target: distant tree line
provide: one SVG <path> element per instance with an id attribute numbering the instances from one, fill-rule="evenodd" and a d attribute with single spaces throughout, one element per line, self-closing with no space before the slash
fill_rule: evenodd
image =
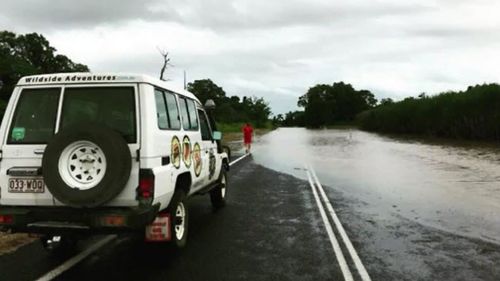
<path id="1" fill-rule="evenodd" d="M 418 98 L 411 97 L 399 102 L 386 102 L 373 109 L 361 113 L 358 117 L 360 127 L 366 130 L 387 133 L 416 134 L 451 138 L 493 140 L 500 140 L 500 84 L 486 84 L 469 87 L 466 91 L 456 92 L 448 92 L 430 97 L 422 93 Z"/>
<path id="2" fill-rule="evenodd" d="M 312 128 L 317 128 L 332 125 L 349 123 L 353 122 L 358 114 L 375 106 L 377 102 L 374 95 L 369 90 L 357 90 L 351 85 L 343 82 L 339 82 L 331 85 L 321 84 L 314 86 L 298 99 L 298 106 L 305 109 L 301 111 L 290 112 L 284 115 L 279 115 L 274 118 L 273 122 L 282 126 L 304 126 Z"/>
<path id="3" fill-rule="evenodd" d="M 197 80 L 188 84 L 187 89 L 191 92 L 196 95 L 203 105 L 208 99 L 212 99 L 216 105 L 214 112 L 216 120 L 221 123 L 242 123 L 249 122 L 258 127 L 265 127 L 269 120 L 271 114 L 271 110 L 267 102 L 263 98 L 249 97 L 245 96 L 241 98 L 237 96 L 232 96 L 228 97 L 222 87 L 219 86 L 209 79 L 205 79 L 201 80 Z"/>
<path id="4" fill-rule="evenodd" d="M 63 72 L 88 72 L 89 68 L 85 65 L 74 62 L 64 55 L 59 54 L 55 54 L 56 50 L 43 35 L 35 33 L 20 35 L 7 31 L 0 31 L 0 79 L 3 83 L 3 87 L 0 90 L 0 103 L 4 105 L 9 98 L 15 85 L 21 77 L 29 75 Z M 3 114 L 3 106 L 0 112 Z"/>

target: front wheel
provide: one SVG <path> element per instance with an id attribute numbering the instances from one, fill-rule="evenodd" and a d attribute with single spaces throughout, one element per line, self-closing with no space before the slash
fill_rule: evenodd
<path id="1" fill-rule="evenodd" d="M 187 241 L 188 229 L 189 215 L 186 197 L 185 193 L 181 190 L 177 190 L 174 194 L 170 205 L 168 209 L 168 212 L 171 219 L 170 228 L 170 232 L 172 236 L 171 245 L 176 249 L 180 249 L 186 246 Z"/>
<path id="2" fill-rule="evenodd" d="M 210 195 L 210 197 L 212 205 L 215 209 L 219 209 L 225 206 L 226 204 L 227 182 L 227 175 L 225 171 L 222 171 L 220 177 L 218 186 L 211 190 Z"/>

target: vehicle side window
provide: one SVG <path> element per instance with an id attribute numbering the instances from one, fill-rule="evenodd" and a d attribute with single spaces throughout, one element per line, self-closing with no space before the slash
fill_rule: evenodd
<path id="1" fill-rule="evenodd" d="M 196 109 L 195 102 L 192 100 L 188 100 L 187 102 L 189 115 L 190 121 L 190 129 L 193 130 L 198 130 L 198 122 Z"/>
<path id="2" fill-rule="evenodd" d="M 161 129 L 169 129 L 169 122 L 165 103 L 164 96 L 162 92 L 158 90 L 155 90 L 155 96 L 157 115 L 158 127 Z"/>
<path id="3" fill-rule="evenodd" d="M 211 132 L 208 121 L 205 114 L 202 110 L 198 110 L 198 114 L 200 119 L 200 125 L 202 140 L 204 140 L 208 141 L 212 140 L 211 133 Z"/>
<path id="4" fill-rule="evenodd" d="M 187 105 L 187 100 L 184 98 L 179 98 L 179 102 L 180 110 L 182 118 L 182 124 L 184 129 L 186 130 L 190 130 L 190 122 L 188 110 Z"/>
<path id="5" fill-rule="evenodd" d="M 181 126 L 178 108 L 177 106 L 177 102 L 174 94 L 165 91 L 164 95 L 166 103 L 168 116 L 169 117 L 170 125 L 170 129 L 173 129 L 177 130 L 181 128 Z"/>
<path id="6" fill-rule="evenodd" d="M 9 133 L 8 144 L 45 144 L 54 134 L 58 108 L 59 99 L 61 90 L 60 88 L 46 88 L 44 89 L 24 89 L 21 94 L 17 104 L 16 110 L 13 118 Z"/>
<path id="7" fill-rule="evenodd" d="M 196 112 L 196 108 L 195 104 L 193 100 L 181 97 L 182 98 L 179 98 L 182 118 L 182 122 L 184 130 L 198 130 L 198 121 Z"/>

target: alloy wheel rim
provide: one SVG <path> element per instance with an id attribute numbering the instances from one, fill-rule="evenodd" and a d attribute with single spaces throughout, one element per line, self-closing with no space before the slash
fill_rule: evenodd
<path id="1" fill-rule="evenodd" d="M 175 233 L 177 240 L 181 240 L 183 238 L 185 231 L 185 226 L 186 210 L 184 205 L 181 201 L 177 206 L 175 214 L 175 223 L 174 227 L 175 229 Z"/>
<path id="2" fill-rule="evenodd" d="M 226 194 L 226 178 L 225 174 L 222 178 L 221 183 L 221 192 L 222 198 L 225 198 Z"/>

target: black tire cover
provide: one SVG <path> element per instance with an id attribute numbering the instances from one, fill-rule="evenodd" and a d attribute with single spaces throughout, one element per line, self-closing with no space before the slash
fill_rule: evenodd
<path id="1" fill-rule="evenodd" d="M 131 154 L 128 145 L 123 137 L 117 132 L 100 124 L 88 123 L 76 125 L 61 131 L 52 138 L 45 149 L 42 161 L 42 168 L 44 180 L 48 189 L 56 199 L 63 203 L 72 207 L 94 207 L 102 205 L 107 202 L 116 197 L 124 188 L 129 179 L 131 171 Z M 100 147 L 106 158 L 106 167 L 104 176 L 95 187 L 85 190 L 69 187 L 61 177 L 59 170 L 59 159 L 61 154 L 66 147 L 74 142 L 83 140 L 92 142 Z"/>

